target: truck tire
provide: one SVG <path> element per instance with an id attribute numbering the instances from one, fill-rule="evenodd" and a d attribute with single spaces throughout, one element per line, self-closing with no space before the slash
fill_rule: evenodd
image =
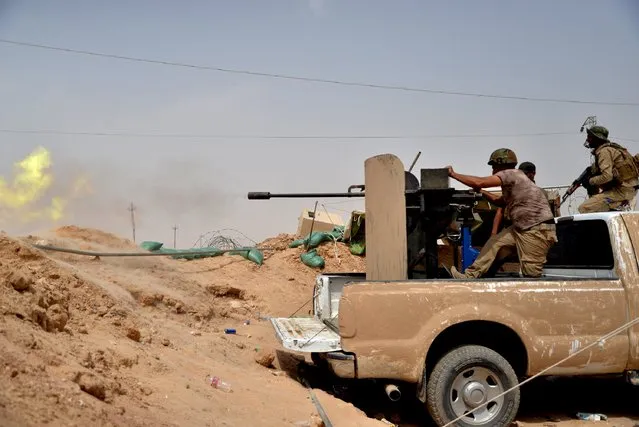
<path id="1" fill-rule="evenodd" d="M 427 407 L 431 416 L 438 426 L 442 426 L 456 419 L 460 416 L 487 401 L 490 402 L 468 416 L 461 419 L 453 425 L 458 426 L 508 426 L 513 422 L 519 408 L 520 392 L 518 388 L 496 399 L 492 399 L 518 384 L 518 378 L 508 361 L 496 352 L 486 347 L 475 345 L 469 345 L 456 348 L 447 353 L 438 361 L 429 377 L 427 387 Z"/>

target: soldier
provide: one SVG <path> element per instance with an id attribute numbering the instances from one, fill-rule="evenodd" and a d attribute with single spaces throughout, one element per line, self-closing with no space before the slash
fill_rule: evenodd
<path id="1" fill-rule="evenodd" d="M 639 183 L 639 172 L 632 156 L 625 148 L 608 140 L 609 131 L 604 126 L 594 126 L 587 130 L 587 138 L 583 146 L 591 149 L 591 153 L 596 157 L 591 169 L 592 175 L 588 182 L 590 185 L 598 187 L 600 191 L 583 202 L 578 208 L 579 213 L 602 212 L 616 210 L 625 205 L 634 203 Z"/>
<path id="2" fill-rule="evenodd" d="M 496 211 L 493 223 L 493 227 L 490 235 L 496 235 L 500 230 L 502 226 L 506 226 L 511 222 L 506 218 L 504 220 L 504 209 L 500 207 Z M 548 191 L 544 190 L 554 216 L 560 216 L 558 207 L 560 203 L 559 194 L 555 191 Z M 523 171 L 530 180 L 535 184 L 536 166 L 531 162 L 526 161 L 521 163 L 518 168 Z"/>
<path id="3" fill-rule="evenodd" d="M 483 247 L 474 263 L 462 274 L 453 265 L 451 272 L 453 278 L 479 278 L 486 274 L 496 259 L 500 260 L 516 252 L 518 256 L 522 274 L 527 277 L 540 277 L 550 248 L 557 240 L 553 215 L 544 192 L 526 176 L 524 172 L 515 168 L 517 161 L 515 153 L 506 147 L 493 151 L 487 164 L 492 166 L 492 176 L 480 177 L 458 174 L 448 165 L 450 177 L 482 193 L 490 202 L 508 209 L 512 223 L 511 225 L 489 239 Z M 502 196 L 497 196 L 482 189 L 502 186 Z"/>
<path id="4" fill-rule="evenodd" d="M 535 182 L 536 170 L 536 166 L 531 162 L 526 161 L 528 162 L 523 162 L 519 165 L 519 169 L 523 171 L 534 184 Z"/>
<path id="5" fill-rule="evenodd" d="M 490 235 L 495 235 L 499 232 L 503 222 L 510 223 L 510 222 L 507 218 L 504 222 L 504 210 L 502 207 L 498 207 L 494 218 L 492 231 Z M 536 169 L 535 165 L 531 162 L 524 162 L 520 164 L 519 169 L 523 171 L 529 179 L 533 182 L 535 182 Z"/>

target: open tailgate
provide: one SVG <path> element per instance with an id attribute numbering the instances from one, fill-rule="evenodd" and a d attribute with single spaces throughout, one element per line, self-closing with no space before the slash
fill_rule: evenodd
<path id="1" fill-rule="evenodd" d="M 284 347 L 289 350 L 301 352 L 329 352 L 341 350 L 340 336 L 332 330 L 318 318 L 271 318 L 270 320 L 275 330 L 277 337 Z"/>

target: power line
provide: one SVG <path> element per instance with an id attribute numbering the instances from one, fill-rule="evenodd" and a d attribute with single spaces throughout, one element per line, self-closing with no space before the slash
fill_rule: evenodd
<path id="1" fill-rule="evenodd" d="M 552 98 L 540 98 L 520 96 L 497 95 L 493 94 L 420 88 L 338 80 L 307 77 L 276 73 L 271 73 L 214 66 L 209 66 L 170 61 L 136 57 L 60 47 L 35 43 L 26 42 L 4 39 L 0 39 L 0 43 L 42 49 L 121 60 L 179 67 L 228 73 L 291 80 L 338 85 L 390 90 L 448 95 L 514 100 L 524 101 L 566 103 L 577 104 L 590 104 L 620 106 L 639 106 L 639 102 L 621 102 L 599 101 Z"/>
<path id="2" fill-rule="evenodd" d="M 289 139 L 315 139 L 319 140 L 342 139 L 423 139 L 448 138 L 503 138 L 526 137 L 567 136 L 577 136 L 578 132 L 547 132 L 500 134 L 442 134 L 420 135 L 265 135 L 261 134 L 255 135 L 227 134 L 180 134 L 158 133 L 137 133 L 106 131 L 73 131 L 26 129 L 0 129 L 0 133 L 46 135 L 83 136 L 108 137 L 149 138 L 158 138 L 207 139 L 262 139 L 266 140 Z M 639 139 L 616 137 L 611 137 L 612 140 L 616 140 L 639 143 Z"/>
<path id="3" fill-rule="evenodd" d="M 618 140 L 622 141 L 631 142 L 639 143 L 639 140 L 635 139 L 626 138 L 616 137 L 617 138 L 612 137 L 608 139 L 614 140 Z"/>
<path id="4" fill-rule="evenodd" d="M 183 138 L 206 139 L 419 139 L 442 138 L 487 138 L 510 137 L 543 136 L 578 135 L 578 132 L 549 132 L 527 133 L 499 134 L 452 134 L 410 135 L 262 135 L 241 135 L 237 134 L 233 135 L 213 134 L 179 134 L 157 133 L 141 133 L 84 131 L 39 130 L 31 129 L 0 129 L 0 133 L 30 134 L 81 136 L 114 137 L 153 138 Z"/>

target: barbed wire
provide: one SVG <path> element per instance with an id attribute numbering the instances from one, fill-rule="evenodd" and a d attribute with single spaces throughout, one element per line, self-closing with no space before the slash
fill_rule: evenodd
<path id="1" fill-rule="evenodd" d="M 227 228 L 218 230 L 210 231 L 199 236 L 199 237 L 193 245 L 193 247 L 201 247 L 199 248 L 214 247 L 220 249 L 229 250 L 256 245 L 259 243 L 250 238 L 237 229 Z"/>

